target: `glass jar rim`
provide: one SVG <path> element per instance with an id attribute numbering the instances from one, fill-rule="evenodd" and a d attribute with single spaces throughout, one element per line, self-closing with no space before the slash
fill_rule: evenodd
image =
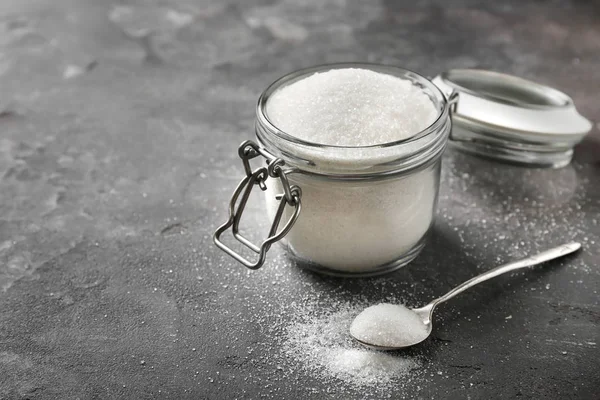
<path id="1" fill-rule="evenodd" d="M 263 91 L 258 100 L 256 110 L 257 122 L 268 129 L 270 133 L 285 141 L 292 143 L 323 150 L 332 149 L 370 149 L 385 148 L 412 143 L 437 131 L 445 122 L 445 117 L 448 113 L 449 103 L 442 91 L 427 78 L 411 70 L 386 64 L 354 62 L 335 63 L 323 64 L 294 71 L 281 77 L 273 82 Z M 407 76 L 426 87 L 430 94 L 434 94 L 443 107 L 438 109 L 438 113 L 434 121 L 424 129 L 405 139 L 365 146 L 349 146 L 325 144 L 309 141 L 295 137 L 279 128 L 269 119 L 267 111 L 268 100 L 275 91 L 287 85 L 318 72 L 323 72 L 335 69 L 344 69 L 347 68 L 365 69 L 398 77 Z"/>

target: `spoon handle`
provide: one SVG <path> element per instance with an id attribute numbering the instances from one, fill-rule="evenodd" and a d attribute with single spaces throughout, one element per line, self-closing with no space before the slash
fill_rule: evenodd
<path id="1" fill-rule="evenodd" d="M 576 251 L 581 248 L 581 244 L 576 242 L 571 242 L 554 248 L 524 259 L 499 266 L 484 273 L 472 278 L 453 289 L 444 295 L 434 300 L 430 304 L 433 308 L 442 303 L 452 298 L 458 294 L 478 284 L 505 273 L 519 269 L 534 266 L 541 263 L 558 258 Z"/>

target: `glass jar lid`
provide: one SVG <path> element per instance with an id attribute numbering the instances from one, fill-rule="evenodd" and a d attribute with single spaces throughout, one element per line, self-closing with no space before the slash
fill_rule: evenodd
<path id="1" fill-rule="evenodd" d="M 442 73 L 433 79 L 433 83 L 437 85 L 448 98 L 454 93 L 459 94 L 453 112 L 453 132 L 450 141 L 462 150 L 495 159 L 535 166 L 560 167 L 568 164 L 572 158 L 573 148 L 591 129 L 592 123 L 578 113 L 571 98 L 558 90 L 514 76 L 490 71 L 473 69 L 456 69 Z"/>

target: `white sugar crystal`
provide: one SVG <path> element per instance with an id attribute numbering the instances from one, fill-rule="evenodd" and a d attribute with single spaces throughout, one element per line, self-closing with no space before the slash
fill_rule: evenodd
<path id="1" fill-rule="evenodd" d="M 409 382 L 419 374 L 420 363 L 417 358 L 398 354 L 380 352 L 366 349 L 351 338 L 348 334 L 348 330 L 353 318 L 357 315 L 362 306 L 352 305 L 341 305 L 337 311 L 324 315 L 318 316 L 321 311 L 314 309 L 295 310 L 305 314 L 303 320 L 295 323 L 288 327 L 284 346 L 287 356 L 301 362 L 306 370 L 319 374 L 322 380 L 328 381 L 332 378 L 338 380 L 355 387 L 369 387 L 383 389 L 393 387 L 398 390 L 402 385 Z"/>
<path id="2" fill-rule="evenodd" d="M 325 364 L 329 373 L 343 378 L 350 379 L 359 384 L 377 383 L 383 378 L 386 380 L 393 376 L 399 377 L 409 372 L 417 366 L 414 360 L 396 355 L 392 355 L 381 352 L 377 352 L 363 349 L 338 349 L 327 351 L 330 358 Z"/>
<path id="3" fill-rule="evenodd" d="M 433 123 L 437 115 L 437 110 L 429 97 L 410 81 L 374 71 L 363 69 L 349 68 L 345 69 L 335 69 L 315 74 L 277 90 L 268 101 L 267 115 L 277 127 L 291 135 L 310 142 L 341 146 L 367 146 L 397 141 L 408 138 L 423 130 Z"/>
<path id="4" fill-rule="evenodd" d="M 382 303 L 368 308 L 356 317 L 350 328 L 350 333 L 356 338 L 367 343 L 379 346 L 388 347 L 402 347 L 418 343 L 425 339 L 428 335 L 427 329 L 419 316 L 411 310 L 401 305 L 386 304 Z"/>

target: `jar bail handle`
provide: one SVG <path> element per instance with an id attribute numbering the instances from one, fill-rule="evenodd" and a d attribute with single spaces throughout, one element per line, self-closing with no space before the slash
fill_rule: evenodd
<path id="1" fill-rule="evenodd" d="M 254 141 L 248 140 L 239 145 L 238 153 L 242 161 L 246 175 L 240 182 L 234 192 L 229 203 L 229 219 L 215 231 L 213 238 L 214 242 L 219 248 L 249 269 L 258 269 L 264 264 L 267 252 L 272 244 L 283 238 L 290 230 L 296 221 L 301 211 L 301 199 L 302 193 L 300 187 L 294 185 L 290 186 L 287 176 L 290 171 L 283 170 L 284 160 L 275 157 L 260 147 Z M 240 234 L 239 225 L 243 211 L 254 186 L 258 185 L 263 191 L 267 188 L 265 183 L 269 177 L 279 179 L 285 193 L 276 196 L 279 204 L 267 238 L 258 247 Z M 223 233 L 231 227 L 234 238 L 243 245 L 259 255 L 257 261 L 251 262 L 241 255 L 223 243 L 220 238 Z M 294 206 L 294 212 L 282 229 L 277 231 L 286 205 Z M 250 166 L 250 160 L 260 155 L 267 160 L 267 167 L 260 167 L 253 171 Z"/>
<path id="2" fill-rule="evenodd" d="M 451 90 L 453 91 L 447 96 L 447 101 L 449 106 L 449 110 L 451 114 L 452 115 L 456 113 L 458 105 L 459 97 L 459 92 L 455 90 Z"/>
<path id="3" fill-rule="evenodd" d="M 459 92 L 453 89 L 450 93 L 443 95 L 447 98 L 447 102 L 449 109 L 449 115 L 451 119 L 451 120 L 453 124 L 453 118 L 457 111 L 459 99 Z M 454 141 L 458 141 L 461 140 L 456 138 L 453 134 L 453 130 L 451 130 L 449 137 L 449 139 Z"/>

